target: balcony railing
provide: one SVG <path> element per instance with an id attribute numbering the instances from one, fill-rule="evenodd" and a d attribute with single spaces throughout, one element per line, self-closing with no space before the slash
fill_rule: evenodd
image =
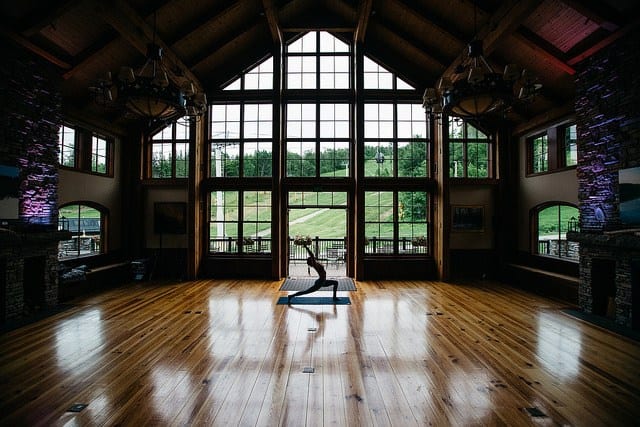
<path id="1" fill-rule="evenodd" d="M 394 254 L 394 239 L 390 238 L 385 238 L 371 237 L 365 247 L 365 254 Z M 398 244 L 398 253 L 403 254 L 424 254 L 428 253 L 426 244 L 418 244 L 411 238 L 404 237 L 399 239 Z M 426 243 L 426 239 L 422 241 Z"/>

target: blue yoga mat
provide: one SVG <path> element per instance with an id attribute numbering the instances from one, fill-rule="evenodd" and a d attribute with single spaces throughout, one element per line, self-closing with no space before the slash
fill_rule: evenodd
<path id="1" fill-rule="evenodd" d="M 338 301 L 334 301 L 332 297 L 307 297 L 302 296 L 298 297 L 291 298 L 291 305 L 350 305 L 351 303 L 349 297 L 338 297 Z M 287 297 L 279 297 L 277 304 L 280 305 L 287 305 L 288 303 Z"/>

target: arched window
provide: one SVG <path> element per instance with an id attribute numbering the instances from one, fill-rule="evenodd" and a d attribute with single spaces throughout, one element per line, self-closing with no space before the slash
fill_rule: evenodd
<path id="1" fill-rule="evenodd" d="M 105 232 L 106 208 L 96 204 L 88 202 L 74 203 L 65 205 L 59 208 L 59 230 L 65 230 L 71 232 L 71 239 L 59 242 L 59 259 L 62 260 L 96 255 L 104 252 L 105 247 L 104 240 Z"/>
<path id="2" fill-rule="evenodd" d="M 534 250 L 535 254 L 561 258 L 574 261 L 577 261 L 579 256 L 578 252 L 579 246 L 577 242 L 571 242 L 566 239 L 566 234 L 571 228 L 571 224 L 577 224 L 579 216 L 578 208 L 572 205 L 560 203 L 545 203 L 535 208 L 533 217 L 535 224 L 534 231 L 536 244 Z"/>

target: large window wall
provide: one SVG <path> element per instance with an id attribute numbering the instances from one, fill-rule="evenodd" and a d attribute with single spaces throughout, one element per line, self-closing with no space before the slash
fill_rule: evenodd
<path id="1" fill-rule="evenodd" d="M 398 75 L 365 54 L 356 60 L 350 40 L 322 31 L 312 31 L 295 37 L 285 43 L 281 60 L 267 58 L 223 87 L 219 97 L 212 97 L 208 118 L 208 178 L 205 183 L 209 200 L 208 252 L 211 256 L 269 254 L 274 239 L 282 238 L 281 246 L 286 248 L 286 222 L 289 199 L 287 195 L 318 191 L 345 195 L 349 242 L 363 244 L 358 251 L 365 256 L 424 256 L 432 252 L 430 229 L 433 172 L 430 130 L 420 100 L 420 93 Z M 354 75 L 354 64 L 360 64 L 360 76 Z M 301 233 L 316 236 L 315 231 L 302 229 Z M 343 223 L 345 210 L 336 209 Z M 346 248 L 351 255 L 358 250 L 355 246 Z M 281 230 L 276 236 L 271 233 L 274 229 Z"/>

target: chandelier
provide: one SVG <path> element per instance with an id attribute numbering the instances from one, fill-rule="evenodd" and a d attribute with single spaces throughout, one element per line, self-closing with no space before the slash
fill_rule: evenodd
<path id="1" fill-rule="evenodd" d="M 111 105 L 121 106 L 138 116 L 147 120 L 149 124 L 165 123 L 185 116 L 195 118 L 200 118 L 206 110 L 206 98 L 205 94 L 196 90 L 193 82 L 183 78 L 180 84 L 170 80 L 168 71 L 163 61 L 162 48 L 155 43 L 155 23 L 154 21 L 153 42 L 147 45 L 146 63 L 135 73 L 132 67 L 122 66 L 115 77 L 109 72 L 90 89 L 98 103 L 104 106 Z"/>
<path id="2" fill-rule="evenodd" d="M 425 90 L 423 97 L 423 106 L 429 114 L 438 117 L 444 115 L 468 119 L 475 119 L 491 114 L 504 114 L 517 102 L 527 102 L 533 99 L 542 86 L 531 73 L 514 64 L 507 64 L 502 73 L 495 72 L 484 56 L 482 39 L 477 38 L 477 5 L 474 0 L 473 5 L 474 18 L 474 32 L 476 36 L 468 45 L 467 54 L 455 68 L 452 75 L 440 78 L 436 87 L 430 87 Z"/>
<path id="3" fill-rule="evenodd" d="M 469 44 L 466 58 L 455 68 L 452 75 L 442 77 L 438 82 L 437 87 L 430 87 L 425 90 L 423 98 L 423 106 L 428 113 L 438 116 L 443 115 L 465 118 L 477 118 L 490 114 L 504 113 L 517 102 L 530 102 L 542 86 L 527 70 L 523 70 L 516 64 L 507 64 L 502 73 L 495 72 L 483 55 L 482 40 L 475 39 Z"/>

